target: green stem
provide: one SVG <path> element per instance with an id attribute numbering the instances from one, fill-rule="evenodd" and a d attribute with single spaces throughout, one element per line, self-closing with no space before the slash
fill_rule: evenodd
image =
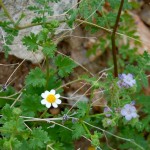
<path id="1" fill-rule="evenodd" d="M 122 8 L 123 8 L 124 0 L 121 0 L 120 6 L 118 12 L 117 18 L 114 26 L 111 38 L 112 44 L 112 53 L 113 57 L 114 69 L 114 77 L 118 77 L 118 72 L 117 61 L 117 57 L 116 54 L 117 56 L 116 47 L 116 41 L 115 43 L 116 38 L 115 37 L 117 29 L 121 14 Z"/>
<path id="2" fill-rule="evenodd" d="M 39 118 L 40 118 L 44 117 L 47 112 L 47 108 L 41 115 Z"/>
<path id="3" fill-rule="evenodd" d="M 89 130 L 83 121 L 82 124 L 84 128 L 90 137 L 91 137 L 91 134 Z"/>
<path id="4" fill-rule="evenodd" d="M 2 1 L 3 0 L 0 0 L 0 6 L 3 8 L 4 12 L 9 19 L 14 25 L 15 23 L 13 19 L 6 8 Z"/>
<path id="5" fill-rule="evenodd" d="M 48 87 L 49 79 L 49 74 L 50 70 L 49 65 L 49 59 L 47 55 L 46 57 L 46 80 L 47 80 L 45 89 L 49 88 Z"/>
<path id="6" fill-rule="evenodd" d="M 102 114 L 97 114 L 91 115 L 88 117 L 94 117 L 103 116 L 107 114 L 108 113 L 100 113 Z"/>
<path id="7" fill-rule="evenodd" d="M 93 93 L 94 89 L 92 89 L 91 94 L 89 101 L 88 106 L 86 113 L 86 116 L 88 116 L 90 112 L 92 101 L 92 99 L 94 95 Z"/>

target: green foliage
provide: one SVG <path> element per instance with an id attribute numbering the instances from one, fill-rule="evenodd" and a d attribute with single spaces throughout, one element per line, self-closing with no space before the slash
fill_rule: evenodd
<path id="1" fill-rule="evenodd" d="M 45 133 L 44 129 L 43 131 L 41 127 L 37 128 L 33 128 L 33 130 L 31 134 L 31 137 L 29 141 L 29 145 L 30 149 L 33 149 L 44 148 L 46 143 L 50 140 L 47 133 L 46 131 Z"/>
<path id="2" fill-rule="evenodd" d="M 92 142 L 90 143 L 95 147 L 99 147 L 100 145 L 99 139 L 100 139 L 102 135 L 96 131 L 95 131 L 93 135 L 91 135 Z"/>
<path id="3" fill-rule="evenodd" d="M 45 55 L 50 57 L 53 58 L 56 50 L 56 45 L 52 43 L 52 44 L 49 43 L 44 45 L 42 50 Z"/>
<path id="4" fill-rule="evenodd" d="M 64 77 L 69 75 L 73 70 L 74 67 L 75 69 L 76 65 L 70 58 L 62 56 L 63 55 L 58 55 L 55 60 L 55 64 L 58 68 L 58 73 L 60 77 Z"/>
<path id="5" fill-rule="evenodd" d="M 75 123 L 74 125 L 73 123 L 72 130 L 73 128 L 73 133 L 72 138 L 74 139 L 78 139 L 83 135 L 85 134 L 85 130 L 81 123 Z"/>
<path id="6" fill-rule="evenodd" d="M 44 87 L 46 83 L 45 75 L 40 68 L 34 68 L 36 69 L 32 69 L 30 73 L 28 73 L 30 74 L 26 76 L 25 84 L 28 85 L 32 85 L 34 87 Z"/>
<path id="7" fill-rule="evenodd" d="M 6 91 L 1 91 L 0 94 L 0 107 L 2 108 L 6 103 L 10 104 L 14 101 L 12 101 L 13 97 L 14 99 L 19 95 L 17 94 L 13 96 L 9 99 L 7 99 L 5 98 L 16 93 L 15 89 L 10 86 L 8 86 Z M 4 90 L 2 89 L 0 89 L 0 90 Z"/>
<path id="8" fill-rule="evenodd" d="M 34 116 L 32 117 L 38 116 L 38 112 L 46 110 L 45 109 L 45 107 L 44 109 L 40 102 L 41 101 L 41 97 L 35 94 L 36 95 L 32 95 L 28 94 L 29 95 L 24 94 L 22 101 L 22 110 L 24 115 L 27 116 Z"/>
<path id="9" fill-rule="evenodd" d="M 132 140 L 139 144 L 142 148 L 143 146 L 143 149 L 149 149 L 148 143 L 145 141 L 142 134 L 138 134 L 135 130 L 135 129 L 130 128 L 130 130 L 127 126 L 126 128 L 122 128 L 121 133 L 121 135 L 125 136 L 124 137 Z M 125 142 L 124 143 L 119 145 L 120 148 L 124 150 L 125 149 L 133 148 L 137 150 L 141 149 L 140 148 L 135 146 L 135 145 L 132 144 L 134 143 Z M 129 131 L 131 132 L 128 132 Z"/>
<path id="10" fill-rule="evenodd" d="M 31 33 L 30 36 L 25 36 L 22 40 L 23 43 L 28 49 L 29 50 L 35 51 L 38 50 L 38 46 L 36 40 L 37 42 L 37 36 L 33 33 Z"/>
<path id="11" fill-rule="evenodd" d="M 34 12 L 35 16 L 29 24 L 24 26 L 19 24 L 25 15 L 23 12 L 17 21 L 13 21 L 11 16 L 4 11 L 5 15 L 8 19 L 0 21 L 0 26 L 6 35 L 2 35 L 2 44 L 6 57 L 11 50 L 9 46 L 21 30 L 35 26 L 40 26 L 41 28 L 36 34 L 31 32 L 22 38 L 22 43 L 29 51 L 36 52 L 40 49 L 46 59 L 40 67 L 31 70 L 25 79 L 25 87 L 18 93 L 12 88 L 8 86 L 5 90 L 2 85 L 0 93 L 0 113 L 1 117 L 0 122 L 1 125 L 0 130 L 1 134 L 0 145 L 0 149 L 5 150 L 11 149 L 20 150 L 41 150 L 45 149 L 66 150 L 75 150 L 74 141 L 83 137 L 88 139 L 93 147 L 97 149 L 111 149 L 110 147 L 121 150 L 126 149 L 150 149 L 150 133 L 150 119 L 149 102 L 150 96 L 144 95 L 142 89 L 149 86 L 148 78 L 145 72 L 150 70 L 150 56 L 146 51 L 141 55 L 137 54 L 140 44 L 136 42 L 140 40 L 137 34 L 135 21 L 128 12 L 131 7 L 136 8 L 137 6 L 132 2 L 124 1 L 123 9 L 117 30 L 116 37 L 116 47 L 118 51 L 117 60 L 118 58 L 119 73 L 133 74 L 136 84 L 131 87 L 118 87 L 119 78 L 114 78 L 111 69 L 105 71 L 105 76 L 101 77 L 102 73 L 94 76 L 86 75 L 79 75 L 77 80 L 82 80 L 85 84 L 84 91 L 89 87 L 87 91 L 88 102 L 82 102 L 82 97 L 77 98 L 77 106 L 74 107 L 66 105 L 66 101 L 67 89 L 63 92 L 65 85 L 63 85 L 64 81 L 73 71 L 77 63 L 68 56 L 57 54 L 57 42 L 55 35 L 60 23 L 64 21 L 72 28 L 77 19 L 79 18 L 86 22 L 82 27 L 91 32 L 100 33 L 99 29 L 104 29 L 110 32 L 104 33 L 87 52 L 87 57 L 101 53 L 99 60 L 105 60 L 108 66 L 113 66 L 111 51 L 112 47 L 111 32 L 114 26 L 121 0 L 100 0 L 83 0 L 79 2 L 77 7 L 69 8 L 63 20 L 51 19 L 53 14 L 53 9 L 49 3 L 57 3 L 61 0 L 34 0 L 33 5 L 28 7 L 28 10 Z M 53 89 L 56 90 L 56 93 L 62 93 L 60 98 L 62 102 L 58 109 L 52 108 L 47 108 L 40 103 L 42 99 L 41 95 L 45 90 L 49 91 Z M 127 120 L 121 113 L 122 108 L 127 104 L 133 105 L 137 111 L 138 117 Z M 106 106 L 111 109 L 110 116 L 106 115 L 103 111 Z M 98 107 L 94 106 L 93 98 L 100 103 Z M 133 45 L 131 48 L 131 39 L 134 39 Z M 134 106 L 133 100 L 137 101 Z M 68 85 L 74 83 L 72 80 Z M 122 36 L 126 36 L 124 41 Z M 54 113 L 58 110 L 60 113 Z M 44 70 L 41 66 L 45 67 Z M 92 109 L 93 107 L 98 109 Z"/>
<path id="12" fill-rule="evenodd" d="M 84 117 L 86 115 L 88 108 L 88 104 L 85 102 L 80 101 L 80 102 L 77 103 L 78 111 L 78 116 L 80 117 Z"/>
<path id="13" fill-rule="evenodd" d="M 81 17 L 86 18 L 86 19 L 91 21 L 91 18 L 94 17 L 95 17 L 95 11 L 97 10 L 101 10 L 102 8 L 102 4 L 105 2 L 102 0 L 101 1 L 97 0 L 90 1 L 88 0 L 84 0 L 80 3 L 79 8 L 79 13 Z M 91 14 L 93 14 L 92 17 L 91 16 L 90 18 Z"/>

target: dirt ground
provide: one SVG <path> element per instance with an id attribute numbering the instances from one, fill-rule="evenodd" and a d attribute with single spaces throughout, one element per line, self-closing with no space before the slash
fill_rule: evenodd
<path id="1" fill-rule="evenodd" d="M 6 60 L 3 53 L 0 53 L 0 84 L 3 85 L 7 82 L 8 79 L 17 67 L 23 60 L 17 58 L 17 57 L 9 55 L 9 56 Z M 27 75 L 30 70 L 31 69 L 35 67 L 36 66 L 38 65 L 35 65 L 28 61 L 25 61 L 16 71 L 12 77 L 10 79 L 8 83 L 9 84 L 15 88 L 16 90 L 20 90 L 23 87 L 24 83 L 25 76 Z"/>

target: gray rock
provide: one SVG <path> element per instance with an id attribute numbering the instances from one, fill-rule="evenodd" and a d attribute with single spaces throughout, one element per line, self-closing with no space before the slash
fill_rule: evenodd
<path id="1" fill-rule="evenodd" d="M 32 53 L 34 52 L 27 51 L 26 47 L 22 44 L 21 40 L 25 35 L 29 35 L 30 32 L 37 33 L 40 31 L 41 27 L 42 26 L 36 26 L 21 30 L 20 30 L 19 34 L 15 39 L 13 43 L 10 47 L 12 51 L 11 50 L 10 54 L 14 55 L 19 58 L 29 60 L 33 63 L 38 63 L 42 61 L 44 57 L 41 51 L 40 50 L 36 52 Z M 19 18 L 22 12 L 26 15 L 25 18 L 23 18 L 20 24 L 20 26 L 24 26 L 26 24 L 30 24 L 31 20 L 36 16 L 36 14 L 26 9 L 30 5 L 35 5 L 34 0 L 6 0 L 8 1 L 4 1 L 4 3 L 9 12 L 15 21 Z M 52 6 L 54 12 L 53 15 L 54 16 L 48 17 L 49 19 L 53 18 L 53 19 L 55 18 L 59 20 L 63 19 L 64 18 L 63 14 L 60 18 L 59 15 L 64 13 L 67 9 L 72 8 L 72 7 L 75 8 L 77 3 L 77 0 L 61 0 L 60 2 L 56 3 L 49 3 L 50 6 Z M 58 29 L 56 31 L 56 37 L 59 33 L 59 35 L 65 31 L 62 29 L 69 29 L 66 23 L 62 23 Z M 0 50 L 2 45 L 3 44 L 0 44 Z M 2 9 L 1 8 L 0 13 L 2 13 Z M 6 17 L 2 19 L 6 19 Z"/>
<path id="2" fill-rule="evenodd" d="M 68 92 L 70 93 L 67 93 L 69 99 L 67 99 L 67 100 L 69 104 L 70 105 L 72 106 L 76 106 L 79 101 L 86 102 L 90 101 L 89 100 L 89 98 L 81 94 L 73 94 L 72 92 Z"/>

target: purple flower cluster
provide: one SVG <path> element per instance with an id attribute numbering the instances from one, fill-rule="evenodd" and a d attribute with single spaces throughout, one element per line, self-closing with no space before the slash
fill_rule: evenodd
<path id="1" fill-rule="evenodd" d="M 105 107 L 104 109 L 104 113 L 107 113 L 105 115 L 106 117 L 110 117 L 111 115 L 112 110 L 108 107 Z"/>
<path id="2" fill-rule="evenodd" d="M 123 88 L 128 88 L 132 87 L 136 84 L 136 80 L 134 79 L 132 74 L 128 73 L 129 74 L 121 74 L 119 75 L 119 79 L 120 79 L 117 83 L 119 87 L 120 88 L 125 87 Z"/>
<path id="3" fill-rule="evenodd" d="M 124 106 L 121 110 L 121 115 L 124 116 L 127 121 L 132 120 L 130 119 L 138 117 L 137 112 L 135 106 L 134 107 L 132 103 L 130 104 L 128 104 L 124 105 Z"/>

